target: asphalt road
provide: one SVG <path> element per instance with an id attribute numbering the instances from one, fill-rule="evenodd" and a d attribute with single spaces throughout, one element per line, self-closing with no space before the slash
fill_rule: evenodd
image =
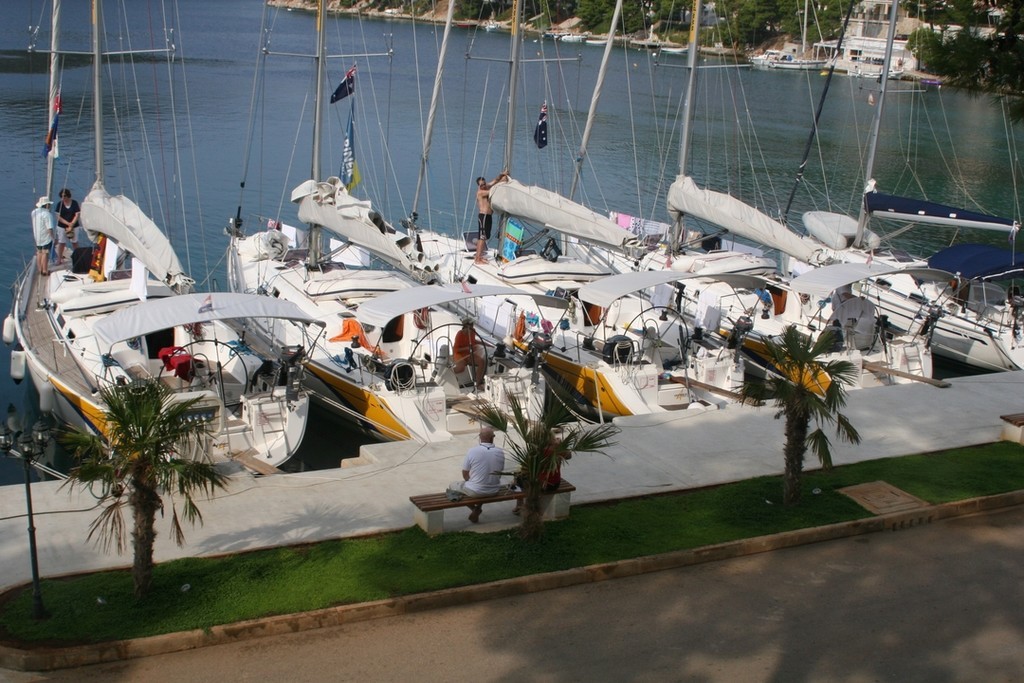
<path id="1" fill-rule="evenodd" d="M 47 674 L 1 673 L 2 681 L 148 682 L 319 681 L 677 681 L 1024 681 L 1024 507 L 889 533 L 869 535 L 636 577 L 270 639 Z"/>

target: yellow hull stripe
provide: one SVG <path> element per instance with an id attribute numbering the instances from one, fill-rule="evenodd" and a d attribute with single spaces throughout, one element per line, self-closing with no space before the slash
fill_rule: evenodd
<path id="1" fill-rule="evenodd" d="M 372 392 L 356 384 L 346 381 L 335 374 L 313 364 L 308 364 L 307 369 L 334 391 L 357 412 L 368 420 L 373 429 L 389 440 L 408 440 L 413 437 L 408 430 L 379 397 Z"/>
<path id="2" fill-rule="evenodd" d="M 573 389 L 581 395 L 596 409 L 599 407 L 605 413 L 617 416 L 628 416 L 634 414 L 622 402 L 615 391 L 602 374 L 593 369 L 571 361 L 563 357 L 549 353 L 545 355 L 545 362 L 550 369 L 555 372 Z"/>

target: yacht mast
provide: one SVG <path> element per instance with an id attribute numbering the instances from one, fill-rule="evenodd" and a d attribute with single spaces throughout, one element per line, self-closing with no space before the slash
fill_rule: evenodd
<path id="1" fill-rule="evenodd" d="M 523 0 L 513 0 L 513 17 L 511 27 L 511 41 L 507 122 L 506 139 L 503 172 L 511 173 L 513 154 L 516 104 L 517 100 L 520 45 L 520 27 L 523 10 Z"/>
<path id="2" fill-rule="evenodd" d="M 455 0 L 449 0 L 447 16 L 439 53 L 433 88 L 424 135 L 424 141 L 420 164 L 420 169 L 410 214 L 409 226 L 411 230 L 415 230 L 419 197 L 426 174 L 426 170 L 432 139 L 432 135 L 445 64 L 449 38 L 452 26 L 455 6 Z"/>
<path id="3" fill-rule="evenodd" d="M 315 60 L 316 66 L 316 79 L 314 103 L 314 118 L 311 163 L 311 177 L 316 183 L 322 179 L 321 170 L 321 156 L 320 151 L 324 114 L 324 90 L 326 63 L 325 14 L 325 6 L 326 0 L 317 0 L 317 43 Z M 322 253 L 322 232 L 319 225 L 310 224 L 307 264 L 307 268 L 311 269 L 318 268 Z"/>
<path id="4" fill-rule="evenodd" d="M 877 101 L 877 107 L 873 121 L 864 173 L 865 187 L 865 194 L 874 188 L 873 169 L 888 83 L 898 14 L 898 0 L 891 0 L 891 5 L 887 39 L 882 68 L 879 77 L 879 95 Z M 868 217 L 866 202 L 862 199 L 855 238 L 853 246 L 859 247 L 863 246 L 863 240 L 867 225 Z"/>
<path id="5" fill-rule="evenodd" d="M 614 9 L 609 33 L 593 94 L 579 150 L 575 162 L 574 176 L 568 195 L 568 199 L 572 200 L 580 179 L 582 167 L 592 130 L 598 102 L 600 98 L 614 41 L 615 32 L 620 20 L 622 5 L 622 0 L 617 0 Z"/>
<path id="6" fill-rule="evenodd" d="M 59 39 L 61 4 L 61 0 L 53 0 L 51 21 L 50 62 L 49 71 L 49 91 L 47 119 L 46 125 L 49 130 L 53 120 L 59 100 L 60 79 L 59 72 Z M 46 184 L 44 194 L 52 199 L 52 194 L 54 183 L 54 167 L 57 150 L 55 146 L 47 155 L 46 168 Z M 52 144 L 57 145 L 56 139 Z"/>
<path id="7" fill-rule="evenodd" d="M 695 112 L 694 102 L 696 94 L 697 80 L 697 64 L 699 49 L 699 30 L 703 8 L 702 0 L 694 0 L 691 18 L 688 54 L 688 68 L 689 72 L 684 106 L 683 127 L 680 140 L 679 165 L 679 177 L 685 177 L 687 168 L 689 150 L 692 134 L 692 125 Z M 677 217 L 671 236 L 668 253 L 672 254 L 677 250 L 682 234 L 683 218 L 681 214 Z"/>
<path id="8" fill-rule="evenodd" d="M 92 23 L 93 71 L 94 145 L 94 158 L 96 177 L 94 187 L 104 187 L 103 123 L 102 110 L 103 110 L 101 73 L 103 68 L 102 53 L 102 13 L 101 0 L 93 0 Z"/>

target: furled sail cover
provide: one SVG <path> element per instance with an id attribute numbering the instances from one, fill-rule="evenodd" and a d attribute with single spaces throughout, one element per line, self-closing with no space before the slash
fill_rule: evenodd
<path id="1" fill-rule="evenodd" d="M 82 223 L 90 240 L 95 242 L 101 233 L 141 261 L 150 272 L 161 281 L 180 291 L 191 288 L 191 280 L 185 275 L 181 264 L 165 234 L 133 201 L 123 196 L 110 196 L 103 186 L 97 182 L 81 203 Z"/>
<path id="2" fill-rule="evenodd" d="M 817 263 L 820 247 L 809 238 L 797 234 L 784 225 L 743 202 L 727 194 L 701 189 L 689 176 L 679 176 L 669 189 L 667 200 L 669 213 L 675 221 L 682 215 L 689 215 L 709 222 L 725 229 L 734 234 L 753 241 L 768 248 L 774 248 L 804 262 Z"/>
<path id="3" fill-rule="evenodd" d="M 372 208 L 370 202 L 356 199 L 349 194 L 340 178 L 332 177 L 325 182 L 305 181 L 292 192 L 292 201 L 299 204 L 298 216 L 303 222 L 320 226 L 356 245 L 364 248 L 396 267 L 411 268 L 417 259 L 403 250 L 398 241 L 400 236 L 390 230 L 378 213 Z"/>
<path id="4" fill-rule="evenodd" d="M 526 186 L 513 179 L 494 184 L 490 191 L 490 199 L 494 209 L 537 225 L 543 226 L 592 244 L 598 244 L 617 249 L 634 238 L 632 234 L 620 227 L 612 220 L 558 194 L 536 186 Z"/>
<path id="5" fill-rule="evenodd" d="M 865 204 L 869 212 L 877 217 L 959 227 L 967 227 L 1008 232 L 1015 232 L 1019 226 L 1014 220 L 989 215 L 927 201 L 874 192 L 869 192 L 864 195 Z"/>

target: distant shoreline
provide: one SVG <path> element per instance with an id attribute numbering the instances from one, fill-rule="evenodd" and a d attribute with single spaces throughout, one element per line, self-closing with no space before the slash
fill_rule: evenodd
<path id="1" fill-rule="evenodd" d="M 395 20 L 427 22 L 437 24 L 444 24 L 446 20 L 445 11 L 415 15 L 393 10 L 382 11 L 368 8 L 369 3 L 361 2 L 349 8 L 327 6 L 327 12 L 336 14 L 359 15 L 376 18 Z M 314 12 L 316 0 L 267 0 L 267 5 L 292 10 Z M 554 31 L 572 33 L 572 29 L 579 24 L 580 19 L 573 17 L 563 22 L 541 29 L 528 24 L 524 24 L 524 30 L 530 33 L 541 34 L 547 31 Z M 743 57 L 743 52 L 724 47 L 701 47 L 701 53 L 727 56 L 732 55 Z M 463 28 L 485 27 L 491 20 L 459 20 Z M 615 35 L 614 43 L 626 43 L 637 38 L 633 36 Z M 494 21 L 499 31 L 508 32 L 510 28 L 508 21 Z M 608 34 L 588 34 L 591 40 L 608 40 Z M 684 47 L 681 45 L 666 41 L 663 47 Z"/>
<path id="2" fill-rule="evenodd" d="M 386 11 L 370 9 L 370 3 L 365 1 L 346 8 L 328 3 L 327 12 L 334 13 L 404 21 L 418 21 L 444 25 L 446 19 L 446 11 L 441 11 L 416 15 L 410 14 L 391 9 Z M 316 0 L 267 0 L 268 5 L 285 9 L 314 12 L 316 7 Z M 748 54 L 742 50 L 722 46 L 700 47 L 700 53 L 719 56 L 732 56 L 747 60 Z M 540 34 L 548 30 L 571 32 L 579 22 L 579 18 L 572 18 L 542 30 L 526 23 L 525 30 L 532 33 Z M 932 74 L 907 69 L 902 77 L 906 80 L 928 81 L 930 85 L 941 85 L 938 77 Z M 483 28 L 490 20 L 462 20 L 460 24 Z M 507 32 L 510 30 L 508 21 L 495 21 L 500 31 Z M 634 37 L 617 35 L 614 40 L 617 44 L 632 41 Z M 594 34 L 589 37 L 594 40 L 607 40 L 609 34 Z M 664 47 L 681 47 L 673 43 L 665 42 Z M 848 70 L 836 68 L 837 73 L 848 73 Z M 639 49 L 645 49 L 640 46 L 635 46 Z"/>

